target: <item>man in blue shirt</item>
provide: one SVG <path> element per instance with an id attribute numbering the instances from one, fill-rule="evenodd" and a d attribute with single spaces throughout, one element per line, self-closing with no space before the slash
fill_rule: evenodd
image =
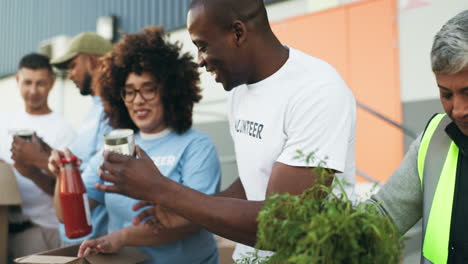
<path id="1" fill-rule="evenodd" d="M 110 129 L 104 118 L 102 102 L 99 96 L 99 91 L 92 88 L 93 76 L 99 65 L 99 57 L 104 55 L 112 49 L 112 45 L 109 41 L 94 33 L 84 32 L 74 37 L 71 41 L 66 52 L 62 56 L 52 59 L 51 64 L 60 69 L 67 70 L 67 77 L 74 82 L 83 96 L 92 95 L 92 105 L 81 124 L 79 129 L 77 138 L 70 148 L 81 160 L 83 168 L 92 156 L 102 148 L 102 136 Z"/>
<path id="2" fill-rule="evenodd" d="M 103 135 L 112 129 L 104 118 L 103 106 L 98 90 L 92 87 L 94 74 L 99 66 L 99 58 L 108 52 L 112 49 L 112 45 L 109 41 L 94 33 L 84 32 L 74 37 L 71 41 L 66 51 L 62 56 L 52 59 L 51 64 L 60 69 L 68 71 L 67 77 L 74 82 L 83 96 L 92 95 L 92 104 L 89 110 L 81 124 L 76 138 L 69 148 L 81 161 L 81 169 L 85 170 L 90 159 L 95 155 L 99 155 L 99 151 L 103 145 Z M 62 223 L 60 226 L 60 233 L 63 245 L 79 243 L 86 238 L 99 236 L 106 233 L 107 227 L 107 215 L 104 208 L 96 208 L 93 212 L 91 216 L 93 223 L 93 230 L 91 234 L 85 237 L 77 239 L 70 239 L 65 236 L 64 227 Z"/>

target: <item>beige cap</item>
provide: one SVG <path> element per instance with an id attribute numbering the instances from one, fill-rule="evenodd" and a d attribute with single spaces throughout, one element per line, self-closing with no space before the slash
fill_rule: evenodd
<path id="1" fill-rule="evenodd" d="M 112 50 L 112 43 L 99 35 L 95 33 L 89 32 L 85 32 L 79 34 L 73 38 L 70 42 L 68 47 L 66 51 L 62 56 L 55 58 L 51 59 L 51 64 L 56 67 L 61 69 L 65 69 L 69 61 L 75 57 L 80 54 L 103 56 L 108 52 Z"/>

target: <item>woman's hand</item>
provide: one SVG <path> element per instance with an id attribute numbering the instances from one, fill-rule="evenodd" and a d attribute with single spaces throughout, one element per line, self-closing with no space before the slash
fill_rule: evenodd
<path id="1" fill-rule="evenodd" d="M 78 253 L 78 257 L 83 257 L 100 253 L 115 253 L 119 251 L 124 245 L 124 233 L 121 229 L 117 231 L 109 234 L 99 238 L 95 239 L 85 239 L 80 246 Z"/>
<path id="2" fill-rule="evenodd" d="M 55 175 L 57 177 L 59 177 L 60 173 L 60 169 L 63 168 L 63 164 L 60 159 L 66 157 L 64 158 L 70 159 L 74 156 L 72 152 L 68 149 L 66 149 L 62 151 L 60 150 L 52 150 L 48 162 L 48 167 L 49 171 Z M 78 165 L 80 165 L 82 161 L 78 160 Z"/>

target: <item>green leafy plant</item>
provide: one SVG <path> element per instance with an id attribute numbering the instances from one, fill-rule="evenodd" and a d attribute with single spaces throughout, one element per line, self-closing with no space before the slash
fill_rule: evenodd
<path id="1" fill-rule="evenodd" d="M 346 195 L 343 189 L 344 183 L 335 180 L 333 186 L 326 186 L 326 181 L 332 176 L 331 171 L 323 168 L 325 162 L 320 162 L 316 169 L 318 177 L 316 184 L 298 196 L 287 194 L 277 194 L 267 197 L 264 206 L 257 219 L 259 224 L 258 228 L 256 248 L 267 249 L 276 253 L 267 259 L 260 259 L 256 253 L 237 262 L 239 264 L 261 263 L 322 264 L 392 264 L 400 262 L 403 245 L 402 237 L 397 229 L 388 217 L 381 215 L 373 205 L 362 203 L 355 205 Z M 299 151 L 297 156 L 311 162 L 314 158 L 314 153 L 306 155 Z M 335 188 L 339 188 L 343 191 L 338 195 L 331 191 Z"/>

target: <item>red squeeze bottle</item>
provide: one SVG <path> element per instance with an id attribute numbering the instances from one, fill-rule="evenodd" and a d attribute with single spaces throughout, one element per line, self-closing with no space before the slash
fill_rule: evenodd
<path id="1" fill-rule="evenodd" d="M 63 167 L 60 172 L 60 177 L 59 196 L 61 203 L 62 212 L 66 236 L 69 238 L 77 238 L 82 237 L 90 233 L 92 230 L 89 205 L 89 201 L 86 192 L 77 163 L 78 161 L 77 157 L 73 156 L 71 159 L 63 158 L 61 160 Z"/>

